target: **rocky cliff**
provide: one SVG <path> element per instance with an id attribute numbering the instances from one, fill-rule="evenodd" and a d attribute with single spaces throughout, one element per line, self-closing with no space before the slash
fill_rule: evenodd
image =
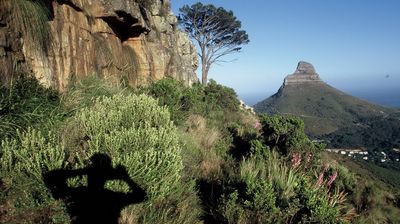
<path id="1" fill-rule="evenodd" d="M 88 75 L 97 74 L 115 81 L 125 80 L 131 85 L 143 84 L 169 76 L 183 81 L 188 84 L 197 80 L 195 72 L 197 65 L 197 59 L 196 50 L 188 36 L 177 28 L 177 18 L 171 13 L 169 0 L 38 0 L 34 1 L 26 0 L 1 0 L 0 15 L 0 76 L 2 83 L 9 81 L 12 74 L 17 70 L 26 70 L 32 73 L 45 85 L 54 87 L 62 91 L 67 87 L 70 82 L 78 80 Z M 36 12 L 38 7 L 44 7 L 49 13 L 47 20 L 41 24 Z M 46 41 L 42 46 L 28 36 L 41 38 Z M 44 39 L 42 34 L 48 31 L 48 35 Z M 37 26 L 47 26 L 41 29 Z"/>
<path id="2" fill-rule="evenodd" d="M 316 72 L 312 64 L 308 63 L 309 62 L 300 61 L 297 66 L 297 67 L 295 71 L 292 75 L 288 75 L 284 80 L 284 85 L 298 84 L 307 83 L 322 83 L 322 81 L 319 76 Z"/>

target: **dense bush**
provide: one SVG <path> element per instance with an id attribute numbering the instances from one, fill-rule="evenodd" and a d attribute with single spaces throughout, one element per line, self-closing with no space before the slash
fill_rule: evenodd
<path id="1" fill-rule="evenodd" d="M 71 148 L 70 155 L 76 155 L 73 161 L 77 161 L 74 168 L 81 168 L 86 164 L 80 161 L 87 161 L 93 153 L 102 152 L 110 156 L 115 167 L 118 163 L 126 168 L 129 176 L 145 189 L 149 200 L 134 209 L 142 212 L 134 214 L 128 208 L 123 212 L 125 216 L 134 215 L 150 223 L 157 222 L 162 219 L 164 223 L 171 222 L 179 223 L 186 218 L 195 224 L 197 218 L 196 201 L 191 198 L 195 194 L 191 182 L 185 182 L 182 178 L 182 171 L 183 167 L 181 155 L 181 150 L 176 129 L 170 120 L 170 115 L 167 109 L 158 106 L 156 100 L 144 95 L 125 95 L 120 94 L 110 97 L 99 98 L 92 107 L 82 109 L 71 122 L 76 126 L 76 131 L 79 131 L 74 142 L 80 139 L 87 139 L 87 147 L 78 152 L 73 150 L 73 146 L 68 146 Z M 117 182 L 110 181 L 108 185 L 111 190 L 122 191 L 127 190 Z M 170 206 L 189 206 L 194 208 L 190 211 L 184 209 L 177 213 L 171 213 Z"/>
<path id="2" fill-rule="evenodd" d="M 205 97 L 205 101 L 206 101 L 208 106 L 207 108 L 208 112 L 215 110 L 225 110 L 229 111 L 236 112 L 239 110 L 239 106 L 240 104 L 237 98 L 237 95 L 233 89 L 222 85 L 217 84 L 214 80 L 210 80 L 210 81 L 204 90 Z"/>
<path id="3" fill-rule="evenodd" d="M 43 181 L 42 176 L 52 170 L 76 170 L 84 168 L 89 164 L 90 157 L 96 153 L 105 153 L 110 157 L 114 167 L 125 167 L 130 178 L 140 185 L 146 191 L 147 197 L 145 202 L 127 207 L 122 213 L 121 220 L 125 222 L 158 223 L 194 223 L 198 222 L 199 212 L 193 180 L 182 178 L 183 166 L 179 141 L 176 128 L 170 120 L 168 109 L 157 106 L 157 101 L 144 95 L 128 95 L 118 94 L 111 97 L 104 97 L 96 99 L 93 106 L 83 108 L 65 124 L 58 138 L 55 134 L 44 135 L 33 129 L 29 129 L 26 133 L 18 131 L 18 138 L 3 141 L 0 150 L 0 178 L 2 185 L 1 204 L 12 207 L 5 217 L 11 217 L 4 220 L 12 220 L 17 216 L 20 223 L 19 213 L 29 211 L 49 211 L 45 223 L 67 220 L 67 216 L 61 204 L 54 200 Z M 127 185 L 120 181 L 107 181 L 106 188 L 118 192 L 124 192 L 128 191 Z M 83 176 L 69 179 L 68 183 L 72 188 L 86 185 L 86 179 Z M 24 222 L 37 222 L 38 217 L 27 217 Z M 35 185 L 26 184 L 25 180 Z"/>
<path id="4" fill-rule="evenodd" d="M 168 111 L 164 108 L 159 107 L 155 100 L 144 95 L 137 96 L 131 95 L 114 95 L 116 96 L 99 98 L 92 107 L 82 109 L 75 117 L 76 129 L 79 132 L 78 139 L 87 139 L 87 147 L 79 155 L 85 155 L 86 158 L 75 158 L 76 161 L 88 160 L 94 153 L 103 152 L 109 154 L 114 164 L 121 164 L 128 167 L 128 173 L 142 184 L 147 186 L 148 193 L 151 197 L 157 197 L 164 198 L 169 194 L 171 189 L 175 189 L 180 182 L 183 167 L 180 155 L 181 148 L 178 143 L 178 138 L 175 128 L 170 120 Z"/>
<path id="5" fill-rule="evenodd" d="M 282 116 L 278 115 L 270 116 L 265 114 L 261 116 L 260 121 L 262 125 L 262 129 L 265 142 L 272 147 L 277 147 L 282 154 L 287 155 L 295 151 L 301 151 L 305 152 L 316 153 L 322 149 L 323 145 L 316 144 L 312 143 L 310 139 L 306 135 L 304 131 L 304 122 L 298 118 L 289 116 Z"/>
<path id="6" fill-rule="evenodd" d="M 141 90 L 155 97 L 159 100 L 160 105 L 166 105 L 172 113 L 172 119 L 178 124 L 183 124 L 184 122 L 190 114 L 197 114 L 207 118 L 211 122 L 216 121 L 221 128 L 233 116 L 238 114 L 240 102 L 238 101 L 237 96 L 233 89 L 217 84 L 215 81 L 211 80 L 209 84 L 206 86 L 196 83 L 191 87 L 186 87 L 180 82 L 170 78 L 165 78 L 154 83 L 148 87 Z"/>
<path id="7" fill-rule="evenodd" d="M 43 87 L 34 77 L 24 75 L 20 75 L 10 87 L 0 87 L 0 140 L 8 137 L 12 137 L 16 136 L 16 129 L 24 130 L 30 126 L 34 126 L 42 128 L 49 127 L 63 117 L 62 111 L 59 110 L 60 102 L 60 97 L 57 91 Z"/>
<path id="8" fill-rule="evenodd" d="M 274 151 L 269 151 L 262 154 L 256 153 L 244 160 L 240 164 L 240 180 L 246 185 L 246 191 L 241 193 L 236 190 L 223 196 L 221 204 L 223 215 L 229 223 L 296 223 L 300 222 L 331 223 L 338 223 L 347 222 L 352 216 L 352 212 L 344 203 L 344 193 L 334 190 L 330 191 L 326 182 L 318 183 L 318 178 L 317 180 L 298 169 L 296 169 L 285 163 L 278 153 Z"/>
<path id="9" fill-rule="evenodd" d="M 183 84 L 171 78 L 166 78 L 156 82 L 148 87 L 148 94 L 158 99 L 160 105 L 166 105 L 170 111 L 173 120 L 178 121 L 182 120 L 182 106 L 183 108 L 182 102 L 182 98 L 184 94 L 185 88 Z"/>
<path id="10" fill-rule="evenodd" d="M 19 131 L 13 126 L 6 129 L 9 137 L 3 139 L 0 148 L 0 222 L 11 223 L 65 223 L 71 221 L 68 215 L 70 205 L 62 200 L 55 200 L 52 188 L 44 181 L 53 170 L 71 172 L 91 167 L 94 162 L 90 159 L 99 153 L 109 156 L 112 169 L 126 172 L 127 177 L 143 188 L 147 195 L 144 201 L 124 207 L 119 218 L 119 223 L 237 223 L 340 223 L 352 220 L 363 222 L 398 222 L 396 218 L 385 218 L 385 212 L 394 217 L 398 209 L 386 205 L 398 203 L 398 198 L 382 191 L 375 185 L 362 181 L 345 168 L 318 155 L 322 147 L 311 142 L 304 133 L 304 122 L 293 117 L 263 115 L 259 118 L 240 108 L 233 90 L 212 82 L 206 87 L 197 84 L 187 87 L 172 79 L 161 80 L 139 91 L 112 85 L 94 76 L 90 76 L 76 84 L 60 96 L 42 87 L 36 81 L 19 81 L 10 89 L 1 89 L 2 117 L 21 127 Z M 114 192 L 128 193 L 132 188 L 121 179 L 106 180 L 105 188 Z M 81 175 L 67 180 L 68 187 L 81 188 L 89 185 L 89 175 Z M 42 110 L 42 115 L 35 115 L 36 123 L 28 116 Z M 134 91 L 149 94 L 157 100 L 145 95 L 133 94 Z M 19 115 L 27 114 L 27 119 L 19 119 Z M 355 211 L 363 216 L 354 219 Z M 28 89 L 34 94 L 27 94 L 24 89 Z M 45 116 L 51 118 L 49 123 Z"/>
<path id="11" fill-rule="evenodd" d="M 1 142 L 0 151 L 0 204 L 2 208 L 0 222 L 5 223 L 65 223 L 69 216 L 66 214 L 62 205 L 53 199 L 42 179 L 42 174 L 50 170 L 62 168 L 66 167 L 65 153 L 62 147 L 58 145 L 55 134 L 50 133 L 46 136 L 39 131 L 32 129 L 28 129 L 25 133 L 17 132 L 17 136 L 12 140 L 5 140 Z"/>

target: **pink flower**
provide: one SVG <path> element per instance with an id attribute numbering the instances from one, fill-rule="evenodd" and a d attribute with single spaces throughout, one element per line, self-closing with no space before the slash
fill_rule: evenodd
<path id="1" fill-rule="evenodd" d="M 325 172 L 321 172 L 315 185 L 318 189 L 322 184 L 324 180 L 323 181 L 324 173 Z"/>
<path id="2" fill-rule="evenodd" d="M 253 128 L 257 129 L 258 131 L 261 127 L 261 123 L 258 121 L 257 121 L 253 124 Z"/>
<path id="3" fill-rule="evenodd" d="M 329 178 L 329 182 L 328 180 L 327 186 L 330 187 L 333 182 L 334 182 L 338 175 L 337 171 L 336 173 L 335 171 L 334 174 L 332 174 Z"/>
<path id="4" fill-rule="evenodd" d="M 292 157 L 291 161 L 293 169 L 294 168 L 298 168 L 296 167 L 300 166 L 301 162 L 301 154 L 297 152 L 293 154 Z"/>
<path id="5" fill-rule="evenodd" d="M 307 156 L 306 162 L 307 164 L 310 163 L 313 157 L 312 153 L 309 153 Z"/>

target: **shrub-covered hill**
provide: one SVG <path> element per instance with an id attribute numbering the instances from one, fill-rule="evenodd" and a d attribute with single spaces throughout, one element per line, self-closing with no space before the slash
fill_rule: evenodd
<path id="1" fill-rule="evenodd" d="M 306 62 L 299 62 L 297 69 L 293 74 L 286 77 L 283 84 L 276 94 L 258 103 L 254 106 L 255 110 L 260 113 L 277 114 L 287 114 L 300 117 L 305 121 L 307 134 L 318 136 L 331 133 L 343 128 L 353 128 L 364 125 L 366 119 L 375 119 L 389 116 L 391 114 L 396 112 L 396 110 L 373 104 L 355 97 L 349 95 L 325 83 L 320 79 L 313 66 Z"/>
<path id="2" fill-rule="evenodd" d="M 307 126 L 307 133 L 316 136 L 331 133 L 345 127 L 351 128 L 359 126 L 365 119 L 379 118 L 387 116 L 396 110 L 372 104 L 346 94 L 324 83 L 302 83 L 304 84 L 282 86 L 276 94 L 261 102 L 255 105 L 256 112 L 263 112 L 271 114 L 288 114 L 301 117 L 305 122 Z"/>
<path id="3" fill-rule="evenodd" d="M 357 175 L 337 163 L 322 156 L 320 152 L 323 146 L 312 143 L 304 133 L 304 122 L 294 117 L 270 116 L 265 115 L 258 117 L 240 107 L 234 91 L 212 81 L 206 86 L 195 84 L 190 88 L 172 79 L 163 79 L 149 86 L 135 89 L 128 87 L 111 85 L 105 80 L 89 77 L 77 83 L 62 94 L 44 88 L 34 79 L 21 77 L 12 87 L 1 89 L 0 114 L 1 143 L 0 148 L 0 223 L 100 223 L 105 221 L 116 223 L 329 223 L 399 223 L 398 196 L 393 194 L 391 200 L 387 200 L 387 189 Z M 25 94 L 28 88 L 32 94 Z"/>

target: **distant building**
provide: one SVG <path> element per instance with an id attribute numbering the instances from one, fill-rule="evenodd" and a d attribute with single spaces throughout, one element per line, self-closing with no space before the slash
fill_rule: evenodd
<path id="1" fill-rule="evenodd" d="M 254 109 L 254 108 L 249 106 L 244 103 L 244 101 L 240 100 L 240 105 L 243 110 L 247 110 L 254 114 L 255 114 Z"/>

